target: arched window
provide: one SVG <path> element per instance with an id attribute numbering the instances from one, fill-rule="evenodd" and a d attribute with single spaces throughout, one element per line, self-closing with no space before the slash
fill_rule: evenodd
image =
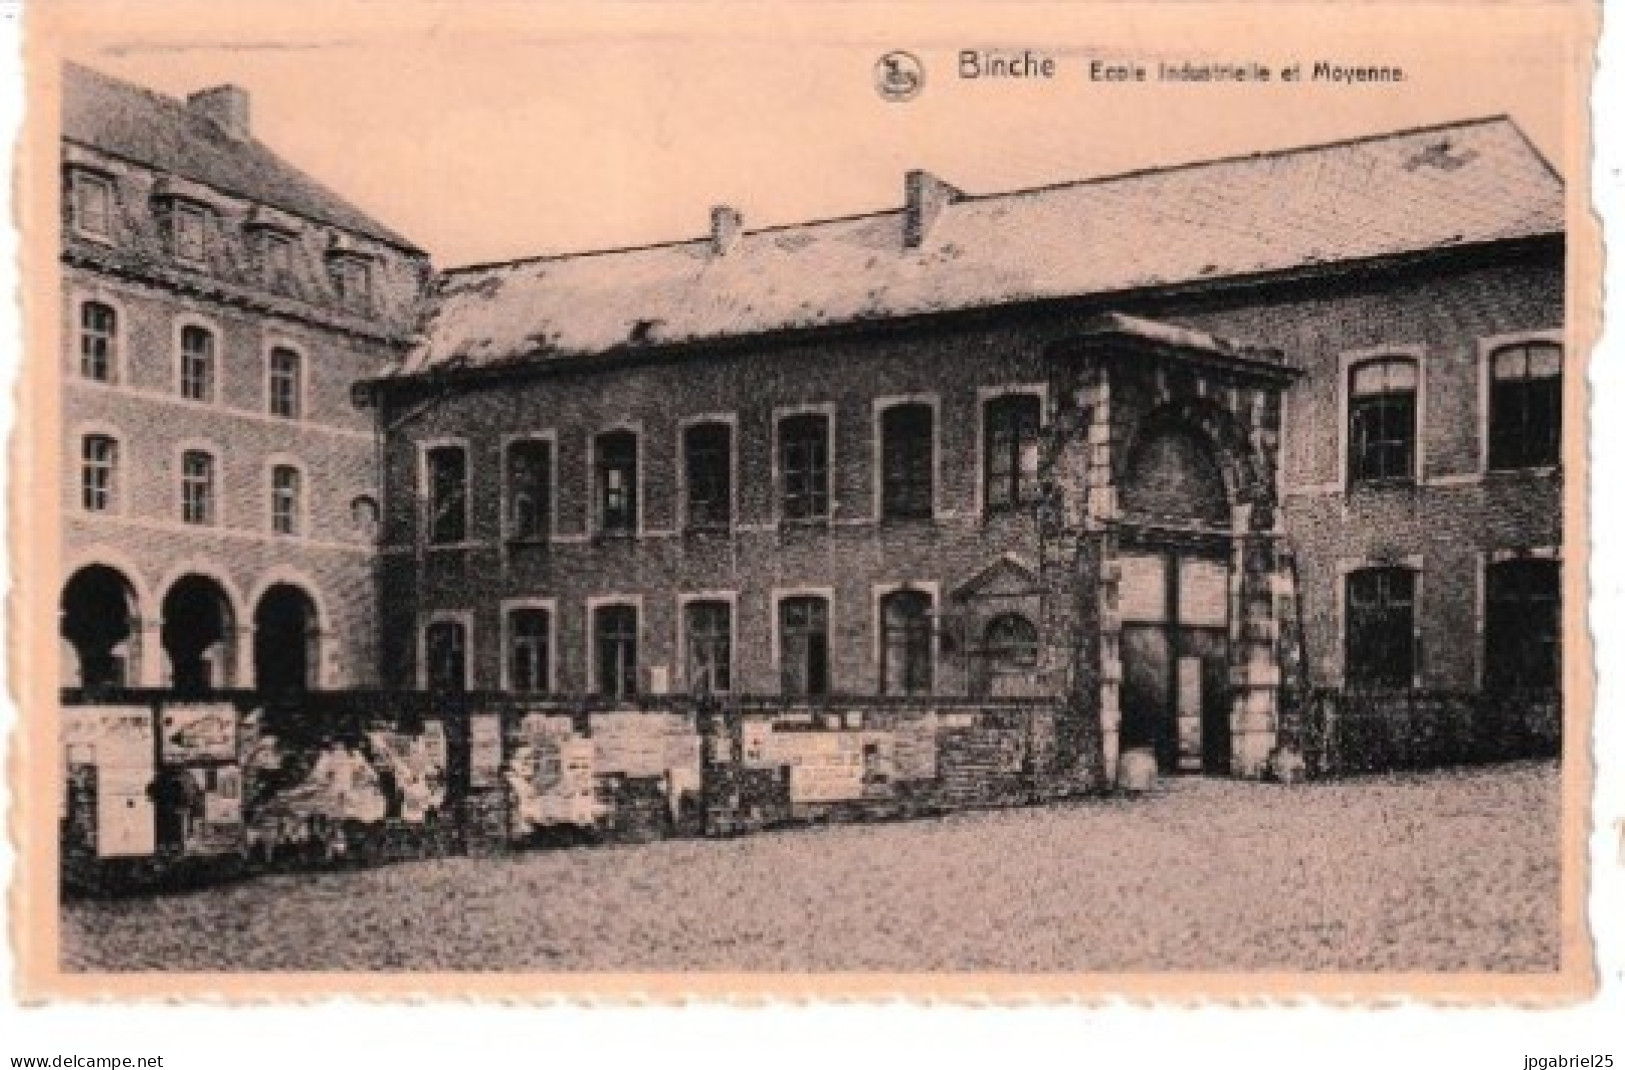
<path id="1" fill-rule="evenodd" d="M 1491 469 L 1511 469 L 1557 465 L 1561 451 L 1561 381 L 1562 349 L 1556 343 L 1540 341 L 1501 347 L 1490 354 L 1489 421 L 1488 462 Z"/>
<path id="2" fill-rule="evenodd" d="M 1558 562 L 1544 559 L 1519 559 L 1492 564 L 1487 570 L 1485 594 L 1484 679 L 1486 686 L 1504 688 L 1545 688 L 1555 686 L 1558 680 L 1561 625 Z"/>
<path id="3" fill-rule="evenodd" d="M 288 419 L 299 419 L 301 415 L 302 387 L 302 368 L 300 355 L 291 349 L 279 347 L 272 350 L 269 358 L 268 381 L 268 406 L 271 415 Z"/>
<path id="4" fill-rule="evenodd" d="M 426 683 L 431 690 L 445 692 L 461 692 L 467 689 L 468 648 L 467 631 L 462 622 L 455 620 L 438 620 L 430 623 L 425 631 L 424 646 L 426 661 Z"/>
<path id="5" fill-rule="evenodd" d="M 904 404 L 886 408 L 881 419 L 881 516 L 887 519 L 929 519 L 933 513 L 934 467 L 934 412 L 929 404 Z"/>
<path id="6" fill-rule="evenodd" d="M 114 382 L 116 377 L 117 347 L 117 313 L 112 307 L 100 302 L 86 301 L 80 307 L 80 374 L 85 379 L 98 382 Z"/>
<path id="7" fill-rule="evenodd" d="M 992 671 L 1017 671 L 1034 669 L 1038 662 L 1038 637 L 1036 628 L 1027 617 L 1016 613 L 1006 613 L 993 618 L 987 625 L 984 635 L 984 654 Z"/>
<path id="8" fill-rule="evenodd" d="M 506 458 L 507 500 L 507 538 L 519 541 L 545 540 L 550 530 L 551 496 L 551 445 L 547 440 L 529 439 L 512 442 L 508 447 Z"/>
<path id="9" fill-rule="evenodd" d="M 83 509 L 89 512 L 104 512 L 115 509 L 118 479 L 118 441 L 111 436 L 103 434 L 84 435 L 81 445 L 81 502 Z"/>
<path id="10" fill-rule="evenodd" d="M 551 690 L 551 671 L 550 643 L 551 619 L 547 609 L 538 607 L 510 609 L 508 617 L 508 683 L 511 691 L 538 694 Z"/>
<path id="11" fill-rule="evenodd" d="M 1405 358 L 1384 358 L 1362 362 L 1350 367 L 1348 414 L 1348 472 L 1351 483 L 1416 479 L 1417 398 L 1419 375 L 1416 361 Z"/>
<path id="12" fill-rule="evenodd" d="M 685 484 L 688 528 L 697 530 L 726 529 L 731 522 L 732 500 L 732 430 L 727 423 L 713 422 L 694 425 L 685 429 L 683 435 Z"/>
<path id="13" fill-rule="evenodd" d="M 933 688 L 933 642 L 932 599 L 928 593 L 916 590 L 898 590 L 884 596 L 880 602 L 881 630 L 881 690 L 883 694 L 902 695 L 929 694 Z"/>
<path id="14" fill-rule="evenodd" d="M 271 483 L 272 531 L 279 535 L 300 535 L 302 526 L 302 497 L 301 474 L 298 468 L 290 465 L 273 466 Z"/>
<path id="15" fill-rule="evenodd" d="M 778 605 L 781 685 L 783 695 L 800 697 L 828 695 L 831 688 L 829 637 L 829 604 L 826 598 L 815 596 L 797 596 L 783 599 Z"/>
<path id="16" fill-rule="evenodd" d="M 1416 573 L 1405 567 L 1374 567 L 1351 572 L 1346 578 L 1345 633 L 1345 681 L 1351 687 L 1386 688 L 1407 688 L 1413 685 L 1416 667 L 1415 645 Z"/>
<path id="17" fill-rule="evenodd" d="M 596 659 L 596 693 L 613 698 L 628 698 L 638 693 L 638 635 L 637 608 L 631 605 L 606 605 L 595 608 L 593 622 Z"/>
<path id="18" fill-rule="evenodd" d="M 214 401 L 216 387 L 215 362 L 215 341 L 213 333 L 202 327 L 188 324 L 181 331 L 180 376 L 180 392 L 182 397 L 199 401 Z"/>
<path id="19" fill-rule="evenodd" d="M 821 413 L 804 413 L 783 418 L 778 425 L 778 445 L 781 485 L 781 511 L 783 519 L 790 521 L 820 521 L 828 519 L 830 511 L 829 456 L 829 418 Z"/>
<path id="20" fill-rule="evenodd" d="M 210 453 L 200 450 L 187 450 L 182 457 L 182 471 L 181 502 L 183 523 L 209 526 L 215 522 L 215 460 Z"/>
<path id="21" fill-rule="evenodd" d="M 984 507 L 988 513 L 1016 509 L 1037 501 L 1040 453 L 1041 399 L 1033 394 L 1012 394 L 991 399 L 985 404 L 983 417 Z"/>
<path id="22" fill-rule="evenodd" d="M 622 430 L 599 435 L 596 440 L 596 477 L 597 481 L 599 532 L 611 535 L 636 534 L 638 515 L 637 457 L 638 443 L 635 433 Z"/>
<path id="23" fill-rule="evenodd" d="M 732 628 L 730 603 L 722 600 L 691 601 L 684 608 L 684 631 L 687 650 L 687 676 L 691 689 L 700 694 L 726 693 L 732 690 Z"/>

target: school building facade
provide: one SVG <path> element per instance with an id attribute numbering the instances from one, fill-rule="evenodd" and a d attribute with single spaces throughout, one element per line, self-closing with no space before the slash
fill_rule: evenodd
<path id="1" fill-rule="evenodd" d="M 377 684 L 375 551 L 378 441 L 372 419 L 351 403 L 351 385 L 396 363 L 406 349 L 430 266 L 423 253 L 287 164 L 252 136 L 247 93 L 231 85 L 200 91 L 183 102 L 71 64 L 62 73 L 61 378 L 61 678 L 70 688 L 164 687 L 186 692 L 232 687 L 278 691 Z"/>
<path id="2" fill-rule="evenodd" d="M 973 197 L 922 171 L 908 174 L 901 210 L 755 231 L 724 206 L 698 241 L 471 267 L 439 274 L 425 300 L 420 339 L 386 373 L 361 379 L 380 445 L 376 634 L 380 678 L 387 686 L 606 697 L 699 692 L 804 703 L 1050 696 L 1088 729 L 1108 766 L 1126 747 L 1151 747 L 1164 768 L 1257 775 L 1277 743 L 1288 692 L 1315 685 L 1354 689 L 1555 689 L 1560 671 L 1565 202 L 1562 181 L 1507 118 L 1495 118 L 1010 193 Z"/>

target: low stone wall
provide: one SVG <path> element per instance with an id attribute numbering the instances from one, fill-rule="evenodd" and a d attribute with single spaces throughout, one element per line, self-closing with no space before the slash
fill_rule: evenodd
<path id="1" fill-rule="evenodd" d="M 623 709 L 565 700 L 524 703 L 507 696 L 327 693 L 269 706 L 250 694 L 181 703 L 168 695 L 128 693 L 65 705 L 62 755 L 69 785 L 62 813 L 64 876 L 71 886 L 103 891 L 158 884 L 177 872 L 291 869 L 381 862 L 451 853 L 483 855 L 554 844 L 731 835 L 784 824 L 902 818 L 976 807 L 1022 805 L 1080 795 L 1103 788 L 1064 755 L 1056 705 L 1040 701 L 926 702 L 863 698 L 805 706 L 778 702 L 661 700 Z"/>

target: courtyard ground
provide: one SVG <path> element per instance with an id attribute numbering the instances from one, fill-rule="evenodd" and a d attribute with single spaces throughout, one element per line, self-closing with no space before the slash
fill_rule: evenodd
<path id="1" fill-rule="evenodd" d="M 64 966 L 84 970 L 968 971 L 1293 970 L 1554 971 L 1559 965 L 1559 774 L 1554 763 L 1534 763 L 1292 786 L 1200 779 L 1166 781 L 1154 795 L 895 823 L 788 830 L 723 841 L 693 840 L 406 863 L 368 871 L 274 876 L 187 894 L 68 904 L 62 914 Z"/>

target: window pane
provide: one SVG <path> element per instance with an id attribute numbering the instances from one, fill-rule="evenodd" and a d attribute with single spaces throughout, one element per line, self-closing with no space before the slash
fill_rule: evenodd
<path id="1" fill-rule="evenodd" d="M 691 602 L 686 608 L 685 631 L 687 639 L 687 666 L 689 687 L 696 694 L 723 693 L 731 691 L 731 607 L 726 601 Z"/>
<path id="2" fill-rule="evenodd" d="M 429 542 L 442 544 L 462 542 L 466 538 L 467 528 L 466 506 L 467 498 L 466 457 L 461 447 L 439 447 L 428 452 L 429 476 Z"/>
<path id="3" fill-rule="evenodd" d="M 1490 386 L 1489 438 L 1489 467 L 1500 469 L 1555 465 L 1559 462 L 1561 445 L 1561 349 L 1549 342 L 1500 349 L 1493 356 L 1493 380 Z"/>
<path id="4" fill-rule="evenodd" d="M 528 440 L 510 444 L 508 453 L 508 535 L 515 539 L 538 539 L 547 537 L 551 524 L 551 447 L 547 441 Z"/>
<path id="5" fill-rule="evenodd" d="M 597 656 L 597 692 L 602 695 L 621 698 L 637 694 L 637 624 L 635 607 L 627 606 L 598 607 L 595 617 L 595 641 Z"/>
<path id="6" fill-rule="evenodd" d="M 184 522 L 195 524 L 209 524 L 213 522 L 213 459 L 209 454 L 199 451 L 188 451 L 182 457 L 182 517 Z"/>
<path id="7" fill-rule="evenodd" d="M 509 618 L 509 681 L 511 690 L 528 693 L 547 693 L 550 689 L 550 617 L 545 609 L 521 609 L 512 611 Z"/>
<path id="8" fill-rule="evenodd" d="M 731 430 L 727 425 L 709 424 L 688 428 L 684 436 L 686 488 L 689 527 L 724 527 L 731 522 L 732 465 L 731 450 Z"/>
<path id="9" fill-rule="evenodd" d="M 984 503 L 989 510 L 1010 508 L 1037 501 L 1040 446 L 1040 399 L 1032 395 L 1010 395 L 990 400 L 984 408 Z"/>
<path id="10" fill-rule="evenodd" d="M 276 534 L 294 535 L 299 533 L 300 521 L 300 475 L 297 469 L 290 466 L 278 466 L 273 469 L 272 504 L 272 518 L 273 530 Z"/>
<path id="11" fill-rule="evenodd" d="M 117 442 L 109 436 L 94 435 L 85 437 L 82 443 L 82 507 L 88 511 L 105 511 L 112 508 L 117 460 Z"/>
<path id="12" fill-rule="evenodd" d="M 786 520 L 815 520 L 827 518 L 829 513 L 828 460 L 828 421 L 822 414 L 806 414 L 785 419 L 779 424 L 781 477 L 783 481 L 782 513 Z"/>
<path id="13" fill-rule="evenodd" d="M 1488 687 L 1554 687 L 1559 679 L 1560 625 L 1559 565 L 1554 561 L 1521 560 L 1491 565 L 1486 575 L 1486 599 L 1484 680 Z"/>
<path id="14" fill-rule="evenodd" d="M 425 640 L 428 685 L 432 690 L 461 692 L 467 688 L 467 641 L 464 626 L 457 621 L 437 621 L 428 626 Z"/>
<path id="15" fill-rule="evenodd" d="M 598 436 L 597 441 L 600 531 L 613 534 L 629 534 L 635 532 L 637 523 L 637 439 L 631 432 L 613 432 Z"/>
<path id="16" fill-rule="evenodd" d="M 882 655 L 881 689 L 883 694 L 911 695 L 929 693 L 933 676 L 931 602 L 930 596 L 922 592 L 900 590 L 881 599 Z"/>
<path id="17" fill-rule="evenodd" d="M 1529 375 L 1533 378 L 1542 378 L 1555 377 L 1561 375 L 1561 347 L 1552 343 L 1540 343 L 1529 346 Z"/>
<path id="18" fill-rule="evenodd" d="M 781 684 L 784 694 L 791 696 L 823 696 L 830 692 L 827 601 L 818 597 L 795 597 L 780 602 L 780 642 Z"/>
<path id="19" fill-rule="evenodd" d="M 1399 688 L 1411 686 L 1414 676 L 1414 572 L 1401 568 L 1365 569 L 1348 575 L 1346 583 L 1345 677 L 1350 686 L 1390 687 Z"/>
<path id="20" fill-rule="evenodd" d="M 74 182 L 75 224 L 81 230 L 90 234 L 105 236 L 109 233 L 111 199 L 110 188 L 105 180 L 86 175 L 77 175 Z"/>
<path id="21" fill-rule="evenodd" d="M 87 379 L 103 382 L 111 381 L 113 377 L 116 333 L 116 315 L 112 307 L 96 302 L 86 302 L 81 307 L 81 334 L 80 339 L 81 375 Z"/>
<path id="22" fill-rule="evenodd" d="M 882 416 L 882 516 L 898 519 L 931 517 L 933 509 L 933 410 L 925 404 L 890 407 Z"/>
<path id="23" fill-rule="evenodd" d="M 272 351 L 270 362 L 270 410 L 273 415 L 291 419 L 300 416 L 300 358 L 296 352 L 280 348 Z"/>

